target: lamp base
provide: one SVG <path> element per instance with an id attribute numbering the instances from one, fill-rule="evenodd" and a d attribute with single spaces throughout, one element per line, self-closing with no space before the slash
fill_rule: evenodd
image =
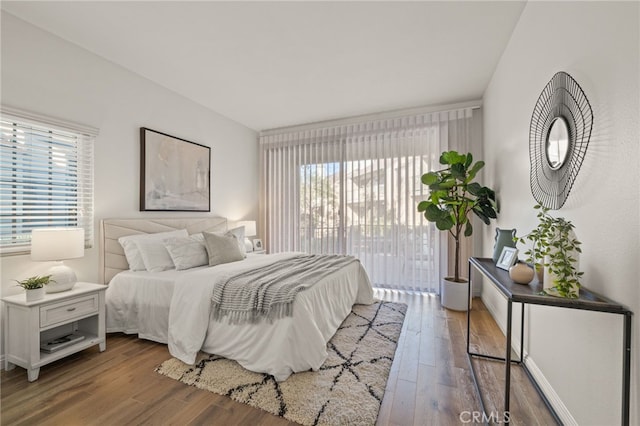
<path id="1" fill-rule="evenodd" d="M 244 241 L 246 252 L 251 252 L 254 250 L 253 247 L 252 241 L 245 237 Z"/>
<path id="2" fill-rule="evenodd" d="M 59 264 L 53 266 L 47 271 L 47 275 L 51 275 L 51 282 L 44 286 L 46 293 L 53 293 L 71 290 L 77 281 L 76 273 L 69 267 L 60 262 Z"/>

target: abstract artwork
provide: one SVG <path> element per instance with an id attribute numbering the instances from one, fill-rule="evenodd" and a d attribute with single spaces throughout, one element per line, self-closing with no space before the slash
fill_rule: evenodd
<path id="1" fill-rule="evenodd" d="M 191 211 L 210 212 L 210 147 L 202 145 L 169 135 L 142 127 L 140 131 L 141 149 L 140 204 L 140 211 Z"/>

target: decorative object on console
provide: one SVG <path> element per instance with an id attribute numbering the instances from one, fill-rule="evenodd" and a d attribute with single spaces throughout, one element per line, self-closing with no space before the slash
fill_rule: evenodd
<path id="1" fill-rule="evenodd" d="M 210 147 L 202 145 L 142 127 L 140 131 L 141 147 L 140 211 L 191 211 L 210 212 Z"/>
<path id="2" fill-rule="evenodd" d="M 517 255 L 518 249 L 511 247 L 504 247 L 500 256 L 496 264 L 497 267 L 505 270 L 509 270 L 513 266 L 517 259 Z"/>
<path id="3" fill-rule="evenodd" d="M 496 264 L 500 256 L 504 247 L 516 247 L 516 240 L 515 242 L 516 235 L 516 229 L 504 229 L 496 228 L 496 234 L 494 240 L 495 240 L 493 256 L 492 257 Z"/>
<path id="4" fill-rule="evenodd" d="M 254 239 L 253 242 L 253 250 L 256 251 L 260 251 L 264 250 L 263 243 L 261 239 Z"/>
<path id="5" fill-rule="evenodd" d="M 447 168 L 441 170 L 429 172 L 421 176 L 422 183 L 428 186 L 430 191 L 428 199 L 418 204 L 418 211 L 423 212 L 426 219 L 430 222 L 434 222 L 439 230 L 448 231 L 455 241 L 455 257 L 454 276 L 443 279 L 441 295 L 441 304 L 447 308 L 457 310 L 467 310 L 468 305 L 466 279 L 460 278 L 460 240 L 463 235 L 467 237 L 472 235 L 473 230 L 470 218 L 471 211 L 488 225 L 491 219 L 497 218 L 497 209 L 495 191 L 474 181 L 475 176 L 486 164 L 482 161 L 473 162 L 472 153 L 460 154 L 455 151 L 449 151 L 441 154 L 439 162 Z"/>
<path id="6" fill-rule="evenodd" d="M 47 275 L 43 276 L 35 276 L 22 280 L 16 280 L 19 286 L 25 289 L 26 301 L 29 302 L 38 300 L 43 298 L 45 293 L 44 286 L 52 282 L 51 275 Z"/>
<path id="7" fill-rule="evenodd" d="M 75 272 L 69 267 L 65 265 L 62 261 L 66 259 L 70 259 L 79 258 L 84 256 L 84 228 L 42 228 L 32 230 L 31 243 L 31 259 L 35 261 L 57 261 L 57 264 L 51 267 L 47 272 L 50 277 L 50 282 L 45 288 L 45 293 L 52 293 L 69 290 L 74 286 L 77 280 Z"/>
<path id="8" fill-rule="evenodd" d="M 593 125 L 593 114 L 590 104 L 578 83 L 566 72 L 557 72 L 545 87 L 537 100 L 530 123 L 529 151 L 531 164 L 530 183 L 532 194 L 539 204 L 550 209 L 559 209 L 564 205 L 585 157 Z"/>
<path id="9" fill-rule="evenodd" d="M 253 242 L 247 237 L 252 237 L 257 235 L 256 221 L 241 221 L 237 223 L 238 227 L 244 226 L 244 241 L 246 252 L 250 252 L 254 250 Z"/>
<path id="10" fill-rule="evenodd" d="M 529 284 L 533 279 L 535 275 L 534 269 L 525 263 L 519 262 L 509 268 L 509 275 L 511 279 L 515 282 L 519 284 Z"/>
<path id="11" fill-rule="evenodd" d="M 563 218 L 555 218 L 550 215 L 548 209 L 536 204 L 535 209 L 539 210 L 537 217 L 539 221 L 538 226 L 528 234 L 523 237 L 518 238 L 518 242 L 525 243 L 529 240 L 532 244 L 532 248 L 526 251 L 527 259 L 531 264 L 541 263 L 544 267 L 544 293 L 561 297 L 575 298 L 579 296 L 580 279 L 584 272 L 579 272 L 578 265 L 581 242 L 576 237 L 574 231 L 574 225 L 569 221 Z"/>

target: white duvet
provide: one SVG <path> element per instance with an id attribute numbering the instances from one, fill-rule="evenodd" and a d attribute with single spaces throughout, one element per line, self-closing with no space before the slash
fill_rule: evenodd
<path id="1" fill-rule="evenodd" d="M 224 321 L 211 321 L 211 296 L 216 283 L 247 269 L 295 256 L 296 252 L 250 257 L 243 261 L 185 271 L 167 271 L 160 273 L 125 272 L 117 275 L 111 282 L 107 291 L 107 332 L 137 333 L 140 337 L 168 344 L 170 354 L 188 364 L 193 364 L 199 350 L 235 360 L 249 370 L 271 374 L 279 381 L 285 380 L 291 373 L 319 368 L 327 357 L 326 344 L 355 304 L 373 304 L 373 292 L 367 275 L 359 262 L 352 263 L 339 272 L 330 275 L 311 288 L 301 292 L 296 297 L 293 316 L 268 323 L 231 325 Z"/>

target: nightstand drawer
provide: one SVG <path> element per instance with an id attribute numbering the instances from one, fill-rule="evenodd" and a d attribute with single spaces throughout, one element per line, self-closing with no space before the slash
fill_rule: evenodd
<path id="1" fill-rule="evenodd" d="M 40 327 L 44 327 L 55 324 L 83 317 L 99 311 L 99 299 L 98 294 L 94 294 L 88 296 L 76 298 L 40 307 Z"/>

